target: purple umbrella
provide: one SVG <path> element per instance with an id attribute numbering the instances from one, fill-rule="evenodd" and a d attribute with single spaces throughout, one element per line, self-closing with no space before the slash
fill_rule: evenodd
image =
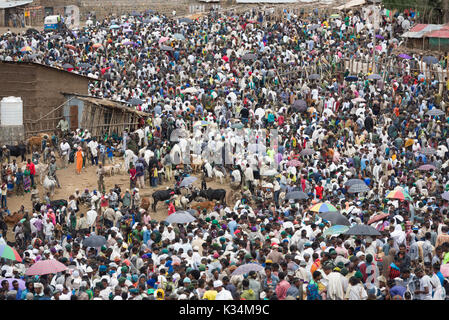
<path id="1" fill-rule="evenodd" d="M 123 31 L 124 33 L 133 32 L 133 30 L 131 29 L 124 29 Z"/>
<path id="2" fill-rule="evenodd" d="M 412 59 L 412 57 L 406 54 L 401 54 L 397 56 L 404 59 Z"/>
<path id="3" fill-rule="evenodd" d="M 4 281 L 2 280 L 7 280 L 9 283 L 9 290 L 12 290 L 13 288 L 12 282 L 15 280 L 17 280 L 19 284 L 19 288 L 22 290 L 24 290 L 26 289 L 26 285 L 25 281 L 21 279 L 11 278 L 2 278 L 0 281 L 0 283 Z"/>
<path id="4" fill-rule="evenodd" d="M 278 153 L 275 157 L 276 161 L 278 164 L 282 161 L 283 157 L 281 153 Z"/>
<path id="5" fill-rule="evenodd" d="M 384 40 L 384 37 L 383 36 L 378 34 L 377 36 L 376 34 L 376 38 Z"/>
<path id="6" fill-rule="evenodd" d="M 130 45 L 134 43 L 131 41 L 126 41 L 121 43 L 124 45 Z"/>

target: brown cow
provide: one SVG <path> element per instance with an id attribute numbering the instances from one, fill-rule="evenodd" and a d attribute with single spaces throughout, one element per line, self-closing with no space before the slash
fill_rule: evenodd
<path id="1" fill-rule="evenodd" d="M 141 208 L 147 211 L 149 208 L 151 204 L 150 197 L 142 197 L 141 200 L 140 208 Z"/>
<path id="2" fill-rule="evenodd" d="M 32 136 L 27 140 L 27 144 L 28 152 L 31 153 L 35 151 L 33 150 L 39 150 L 40 152 L 42 145 L 42 141 L 43 137 L 39 136 Z"/>
<path id="3" fill-rule="evenodd" d="M 6 224 L 13 225 L 17 224 L 22 218 L 23 220 L 24 214 L 25 213 L 18 213 L 16 212 L 11 215 L 5 215 L 3 218 L 3 219 Z"/>
<path id="4" fill-rule="evenodd" d="M 205 208 L 207 211 L 208 212 L 213 211 L 213 210 L 215 206 L 215 202 L 213 201 L 204 201 L 202 202 L 195 202 L 191 203 L 190 207 L 195 210 L 197 210 L 200 214 Z"/>

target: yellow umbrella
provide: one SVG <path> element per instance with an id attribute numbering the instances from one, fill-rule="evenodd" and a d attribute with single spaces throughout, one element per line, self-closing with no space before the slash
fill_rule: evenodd
<path id="1" fill-rule="evenodd" d="M 409 139 L 405 142 L 405 146 L 406 148 L 413 145 L 414 143 L 414 139 Z"/>

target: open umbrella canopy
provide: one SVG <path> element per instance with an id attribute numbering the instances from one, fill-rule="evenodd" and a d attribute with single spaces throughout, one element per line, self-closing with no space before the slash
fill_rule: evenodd
<path id="1" fill-rule="evenodd" d="M 182 92 L 180 93 L 196 93 L 200 91 L 200 90 L 194 87 L 189 87 L 180 91 Z"/>
<path id="2" fill-rule="evenodd" d="M 180 187 L 185 187 L 191 184 L 197 180 L 197 178 L 192 176 L 188 176 L 190 177 L 185 177 L 181 182 L 179 186 Z"/>
<path id="3" fill-rule="evenodd" d="M 120 29 L 120 26 L 116 24 L 114 24 L 110 26 L 109 29 Z"/>
<path id="4" fill-rule="evenodd" d="M 249 273 L 251 271 L 259 272 L 263 272 L 265 268 L 260 265 L 255 263 L 247 263 L 249 264 L 244 264 L 235 269 L 232 275 L 241 275 Z"/>
<path id="5" fill-rule="evenodd" d="M 394 190 L 389 192 L 386 197 L 388 199 L 394 199 L 411 201 L 413 200 L 409 194 L 402 188 L 398 188 Z"/>
<path id="6" fill-rule="evenodd" d="M 301 165 L 301 162 L 295 159 L 291 160 L 287 162 L 287 166 L 297 167 Z"/>
<path id="7" fill-rule="evenodd" d="M 258 57 L 257 56 L 256 54 L 249 53 L 247 53 L 243 55 L 242 58 L 244 60 L 254 60 Z"/>
<path id="8" fill-rule="evenodd" d="M 445 115 L 445 112 L 441 110 L 436 108 L 432 108 L 432 109 L 426 112 L 426 115 L 433 116 L 438 116 Z"/>
<path id="9" fill-rule="evenodd" d="M 329 212 L 338 212 L 338 210 L 336 207 L 329 203 L 318 203 L 309 208 L 309 212 L 310 211 L 322 213 Z"/>
<path id="10" fill-rule="evenodd" d="M 320 79 L 320 75 L 316 74 L 311 74 L 308 79 L 311 80 L 316 80 Z"/>
<path id="11" fill-rule="evenodd" d="M 374 228 L 374 227 L 362 224 L 358 224 L 353 226 L 343 234 L 347 235 L 351 235 L 370 236 L 380 236 L 381 234 L 379 231 Z"/>
<path id="12" fill-rule="evenodd" d="M 184 17 L 182 18 L 181 18 L 177 21 L 180 23 L 192 23 L 195 21 L 189 18 Z"/>
<path id="13" fill-rule="evenodd" d="M 306 149 L 308 148 L 304 149 L 300 152 L 300 155 L 304 156 L 309 155 L 315 154 L 317 152 L 313 149 Z"/>
<path id="14" fill-rule="evenodd" d="M 334 225 L 324 231 L 323 234 L 325 236 L 336 236 L 346 232 L 348 229 L 349 231 L 349 227 L 345 225 Z"/>
<path id="15" fill-rule="evenodd" d="M 83 240 L 83 246 L 97 248 L 101 247 L 107 243 L 106 239 L 104 236 L 100 236 L 95 234 L 92 234 L 87 238 Z"/>
<path id="16" fill-rule="evenodd" d="M 22 262 L 22 259 L 18 253 L 15 249 L 5 244 L 4 245 L 0 245 L 0 258 L 3 258 L 14 261 Z"/>
<path id="17" fill-rule="evenodd" d="M 432 56 L 424 56 L 422 60 L 427 64 L 435 64 L 439 63 L 439 61 L 436 57 Z"/>
<path id="18" fill-rule="evenodd" d="M 185 40 L 185 36 L 179 33 L 177 33 L 173 35 L 173 39 L 174 38 L 178 40 Z"/>
<path id="19" fill-rule="evenodd" d="M 89 39 L 85 37 L 82 37 L 78 39 L 77 38 L 76 43 L 87 43 L 91 41 Z"/>
<path id="20" fill-rule="evenodd" d="M 443 199 L 449 201 L 449 191 L 447 191 L 443 193 L 442 192 L 441 196 Z"/>
<path id="21" fill-rule="evenodd" d="M 389 217 L 390 214 L 388 213 L 381 213 L 376 215 L 375 215 L 371 217 L 367 223 L 367 224 L 371 224 L 377 222 L 386 218 Z"/>
<path id="22" fill-rule="evenodd" d="M 356 76 L 350 75 L 352 76 L 348 76 L 344 79 L 349 82 L 353 81 L 357 81 L 358 79 L 358 77 Z"/>
<path id="23" fill-rule="evenodd" d="M 62 67 L 65 69 L 73 69 L 74 68 L 73 65 L 72 65 L 68 63 L 64 64 Z"/>
<path id="24" fill-rule="evenodd" d="M 370 191 L 370 188 L 363 182 L 364 183 L 356 184 L 351 185 L 349 189 L 348 190 L 349 193 L 362 193 Z"/>
<path id="25" fill-rule="evenodd" d="M 161 50 L 166 51 L 174 51 L 173 47 L 168 46 L 166 45 L 162 45 L 160 48 Z"/>
<path id="26" fill-rule="evenodd" d="M 359 179 L 353 178 L 355 179 L 350 179 L 345 182 L 344 185 L 347 186 L 351 187 L 352 185 L 363 184 L 361 183 L 365 184 L 365 181 L 361 179 Z"/>
<path id="27" fill-rule="evenodd" d="M 231 128 L 240 129 L 244 128 L 244 124 L 240 122 L 236 122 L 238 123 L 233 123 L 231 126 Z"/>
<path id="28" fill-rule="evenodd" d="M 83 68 L 90 68 L 91 66 L 91 64 L 83 62 L 84 63 L 80 63 L 79 62 L 78 67 Z"/>
<path id="29" fill-rule="evenodd" d="M 158 42 L 160 44 L 165 42 L 169 40 L 171 38 L 167 37 L 161 37 Z"/>
<path id="30" fill-rule="evenodd" d="M 96 49 L 100 48 L 101 46 L 102 48 L 102 44 L 100 43 L 95 43 L 95 45 L 94 43 L 92 47 Z"/>
<path id="31" fill-rule="evenodd" d="M 51 260 L 40 260 L 31 266 L 25 273 L 25 274 L 29 276 L 34 275 L 38 275 L 53 274 L 67 270 L 66 266 L 60 262 L 54 259 L 49 259 Z"/>
<path id="32" fill-rule="evenodd" d="M 307 109 L 307 104 L 305 100 L 295 100 L 291 106 L 293 110 L 294 110 L 298 112 L 305 112 Z"/>
<path id="33" fill-rule="evenodd" d="M 333 211 L 331 212 L 323 212 L 319 213 L 319 217 L 330 222 L 331 222 L 332 225 L 341 225 L 350 226 L 350 223 L 348 219 L 340 213 L 338 212 Z"/>
<path id="34" fill-rule="evenodd" d="M 436 149 L 429 147 L 425 147 L 420 150 L 420 153 L 426 155 L 433 155 L 437 152 Z"/>
<path id="35" fill-rule="evenodd" d="M 144 101 L 138 98 L 133 98 L 129 100 L 128 103 L 128 104 L 135 105 L 140 105 L 144 103 Z"/>
<path id="36" fill-rule="evenodd" d="M 378 80 L 383 78 L 378 74 L 372 74 L 368 76 L 368 79 L 371 80 Z"/>
<path id="37" fill-rule="evenodd" d="M 178 223 L 183 224 L 192 222 L 196 220 L 196 218 L 192 216 L 189 212 L 185 211 L 178 211 L 180 212 L 176 212 L 168 216 L 165 220 L 168 223 L 174 224 Z"/>
<path id="38" fill-rule="evenodd" d="M 29 46 L 25 46 L 21 48 L 20 51 L 23 52 L 31 52 L 33 49 Z"/>
<path id="39" fill-rule="evenodd" d="M 406 54 L 399 54 L 398 57 L 409 60 L 413 58 L 412 57 Z"/>
<path id="40" fill-rule="evenodd" d="M 14 290 L 13 284 L 11 284 L 15 281 L 17 281 L 19 286 L 19 289 L 24 290 L 26 289 L 26 284 L 24 280 L 15 278 L 2 278 L 1 280 L 0 278 L 0 283 L 4 281 L 5 279 L 9 284 L 9 290 Z"/>
<path id="41" fill-rule="evenodd" d="M 301 200 L 308 199 L 308 195 L 305 193 L 301 191 L 293 191 L 288 193 L 287 193 L 285 197 L 286 200 Z"/>
<path id="42" fill-rule="evenodd" d="M 424 164 L 426 165 L 420 165 L 422 166 L 418 167 L 418 170 L 423 171 L 437 170 L 437 167 L 433 166 L 435 165 L 428 164 Z"/>

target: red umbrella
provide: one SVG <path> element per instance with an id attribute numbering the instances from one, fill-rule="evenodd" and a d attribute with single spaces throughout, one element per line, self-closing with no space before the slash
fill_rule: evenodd
<path id="1" fill-rule="evenodd" d="M 66 44 L 65 47 L 69 49 L 75 50 L 77 48 L 75 46 L 68 44 Z"/>
<path id="2" fill-rule="evenodd" d="M 41 260 L 32 265 L 26 272 L 25 274 L 29 276 L 32 275 L 39 275 L 52 274 L 63 271 L 67 270 L 67 267 L 65 265 L 54 259 L 50 259 L 52 260 Z"/>
<path id="3" fill-rule="evenodd" d="M 428 164 L 424 165 L 421 165 L 418 169 L 418 170 L 425 171 L 431 170 L 435 170 L 437 169 L 434 165 Z"/>
<path id="4" fill-rule="evenodd" d="M 378 221 L 382 220 L 390 216 L 389 215 L 388 213 L 382 213 L 377 215 L 376 215 L 370 218 L 370 219 L 367 224 L 371 224 Z"/>
<path id="5" fill-rule="evenodd" d="M 301 165 L 301 162 L 295 159 L 288 161 L 287 164 L 289 166 L 293 166 L 297 167 Z"/>

